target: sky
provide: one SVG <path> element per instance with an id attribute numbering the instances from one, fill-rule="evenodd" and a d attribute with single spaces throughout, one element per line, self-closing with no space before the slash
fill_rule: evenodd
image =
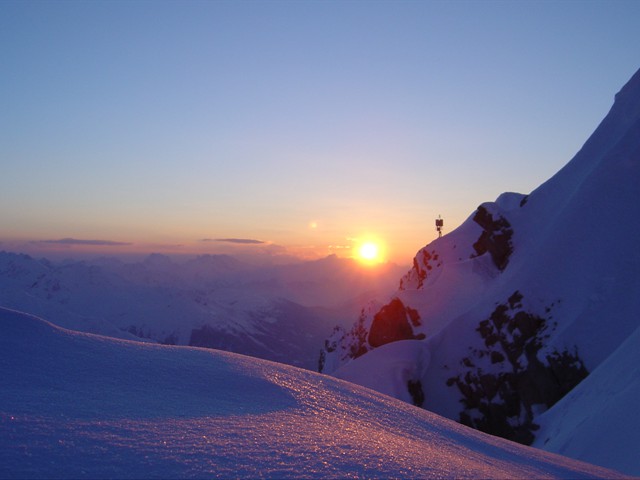
<path id="1" fill-rule="evenodd" d="M 530 192 L 568 163 L 610 109 L 615 94 L 640 66 L 640 2 L 634 1 L 132 1 L 1 1 L 0 10 L 0 249 L 46 255 L 149 252 L 180 253 L 250 253 L 317 258 L 331 254 L 350 257 L 365 240 L 379 243 L 380 259 L 409 265 L 417 250 L 437 236 L 433 220 L 442 214 L 445 233 L 462 223 L 481 202 L 492 201 L 503 191 Z"/>

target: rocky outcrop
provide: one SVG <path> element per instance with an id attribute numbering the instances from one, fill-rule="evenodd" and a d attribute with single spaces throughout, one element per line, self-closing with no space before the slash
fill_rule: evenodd
<path id="1" fill-rule="evenodd" d="M 417 333 L 417 329 L 422 325 L 420 316 L 417 310 L 406 306 L 399 298 L 393 298 L 389 303 L 381 307 L 363 309 L 350 330 L 346 331 L 340 327 L 336 327 L 321 349 L 318 364 L 318 371 L 330 373 L 343 364 L 359 357 L 373 349 L 389 343 L 404 340 L 425 339 L 425 334 Z"/>
<path id="2" fill-rule="evenodd" d="M 488 252 L 490 254 L 494 264 L 500 270 L 504 270 L 509 262 L 509 258 L 513 252 L 513 246 L 512 242 L 513 230 L 510 223 L 504 217 L 497 213 L 491 214 L 483 204 L 478 208 L 472 220 L 482 227 L 483 231 L 478 239 L 473 245 L 474 250 L 478 256 Z"/>
<path id="3" fill-rule="evenodd" d="M 336 326 L 329 338 L 325 340 L 324 345 L 320 352 L 318 363 L 318 371 L 321 373 L 326 371 L 331 372 L 344 362 L 361 356 L 371 349 L 368 343 L 368 334 L 370 325 L 368 323 L 369 317 L 363 308 L 357 320 L 349 331 L 345 331 L 342 327 Z M 327 363 L 329 363 L 329 367 L 327 370 Z"/>
<path id="4" fill-rule="evenodd" d="M 400 282 L 399 290 L 405 290 L 410 284 L 412 288 L 419 289 L 423 288 L 425 280 L 435 269 L 442 266 L 442 260 L 439 254 L 433 248 L 430 252 L 427 248 L 423 248 L 413 260 L 413 264 L 412 268 L 405 277 Z"/>
<path id="5" fill-rule="evenodd" d="M 425 338 L 425 334 L 414 334 L 413 327 L 420 327 L 420 317 L 417 310 L 405 306 L 400 299 L 394 298 L 390 303 L 381 308 L 379 312 L 374 316 L 371 326 L 368 338 L 369 345 L 374 348 L 393 342 L 402 340 L 419 339 Z"/>

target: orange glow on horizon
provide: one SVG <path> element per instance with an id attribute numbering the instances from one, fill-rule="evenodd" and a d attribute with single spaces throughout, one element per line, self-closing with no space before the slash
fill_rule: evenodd
<path id="1" fill-rule="evenodd" d="M 75 232 L 67 236 L 57 233 L 33 235 L 29 238 L 13 238 L 3 239 L 3 249 L 48 258 L 87 258 L 105 256 L 142 257 L 152 253 L 183 256 L 211 255 L 221 254 L 242 256 L 248 261 L 268 261 L 270 256 L 277 262 L 313 261 L 332 255 L 343 258 L 349 258 L 368 268 L 387 263 L 408 264 L 421 246 L 418 241 L 408 247 L 396 241 L 389 232 L 373 234 L 364 230 L 342 234 L 338 231 L 323 232 L 318 221 L 318 230 L 306 230 L 306 235 L 295 236 L 290 232 L 279 236 L 269 232 L 238 231 L 230 230 L 221 233 L 204 231 L 180 233 L 143 235 L 132 231 L 127 236 L 114 231 Z M 307 228 L 309 224 L 303 224 L 303 228 Z"/>

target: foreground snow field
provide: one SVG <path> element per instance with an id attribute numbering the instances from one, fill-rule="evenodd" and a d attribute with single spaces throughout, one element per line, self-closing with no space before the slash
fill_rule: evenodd
<path id="1" fill-rule="evenodd" d="M 392 398 L 343 381 L 293 367 L 219 351 L 138 343 L 64 330 L 37 317 L 0 308 L 0 478 L 86 478 L 297 477 L 528 478 L 621 478 L 619 473 L 488 436 Z"/>

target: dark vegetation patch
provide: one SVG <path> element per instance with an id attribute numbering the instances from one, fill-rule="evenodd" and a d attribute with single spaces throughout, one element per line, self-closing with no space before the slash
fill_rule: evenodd
<path id="1" fill-rule="evenodd" d="M 420 380 L 412 381 L 414 380 L 408 380 L 408 390 L 412 398 L 414 406 L 422 407 L 425 399 L 424 390 L 423 392 L 422 384 Z"/>
<path id="2" fill-rule="evenodd" d="M 523 310 L 521 302 L 523 296 L 516 290 L 504 304 L 498 304 L 488 319 L 482 320 L 476 329 L 483 340 L 484 348 L 471 350 L 471 354 L 460 361 L 465 371 L 447 380 L 447 386 L 456 386 L 462 394 L 463 410 L 460 414 L 459 422 L 490 434 L 506 438 L 529 446 L 535 437 L 533 432 L 539 428 L 534 422 L 534 404 L 548 409 L 564 396 L 589 374 L 576 351 L 552 352 L 540 360 L 538 355 L 549 335 L 545 333 L 549 329 L 548 320 Z"/>

